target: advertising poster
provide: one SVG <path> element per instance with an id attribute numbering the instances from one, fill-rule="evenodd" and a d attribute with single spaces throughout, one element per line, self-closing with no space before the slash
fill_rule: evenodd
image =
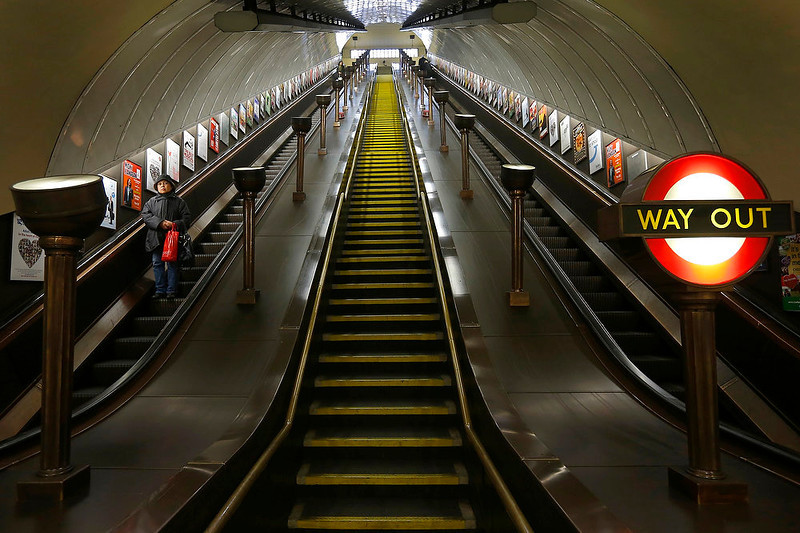
<path id="1" fill-rule="evenodd" d="M 271 94 L 272 93 L 268 92 L 266 94 L 265 109 L 267 116 L 271 115 L 272 111 L 272 101 Z"/>
<path id="2" fill-rule="evenodd" d="M 220 131 L 218 122 L 212 117 L 209 121 L 209 148 L 216 153 L 219 153 Z"/>
<path id="3" fill-rule="evenodd" d="M 513 90 L 509 93 L 508 100 L 508 117 L 513 118 L 515 111 L 515 102 L 516 94 Z"/>
<path id="4" fill-rule="evenodd" d="M 239 116 L 235 108 L 231 108 L 230 115 L 230 129 L 229 127 L 230 136 L 234 139 L 238 139 Z"/>
<path id="5" fill-rule="evenodd" d="M 580 122 L 573 128 L 572 133 L 574 148 L 574 163 L 577 164 L 587 158 L 587 145 L 586 132 L 584 123 Z"/>
<path id="6" fill-rule="evenodd" d="M 503 88 L 502 95 L 502 111 L 505 115 L 508 111 L 509 105 L 508 92 L 507 88 Z"/>
<path id="7" fill-rule="evenodd" d="M 523 128 L 529 124 L 530 120 L 529 109 L 530 111 L 530 104 L 527 95 L 521 103 L 521 111 Z"/>
<path id="8" fill-rule="evenodd" d="M 184 131 L 182 139 L 182 162 L 185 167 L 194 172 L 195 164 L 195 137 L 187 131 Z"/>
<path id="9" fill-rule="evenodd" d="M 142 167 L 129 160 L 124 160 L 122 164 L 122 182 L 123 192 L 122 205 L 140 212 L 142 208 Z"/>
<path id="10" fill-rule="evenodd" d="M 571 147 L 571 136 L 570 119 L 568 115 L 561 120 L 560 125 L 561 154 L 566 153 Z"/>
<path id="11" fill-rule="evenodd" d="M 265 118 L 268 114 L 269 104 L 267 98 L 267 92 L 262 92 L 261 95 L 260 99 L 261 109 L 261 114 L 262 118 Z"/>
<path id="12" fill-rule="evenodd" d="M 589 167 L 590 174 L 597 172 L 603 168 L 603 161 L 601 149 L 602 137 L 602 131 L 597 130 L 588 137 Z"/>
<path id="13" fill-rule="evenodd" d="M 538 124 L 540 131 L 539 137 L 542 139 L 547 136 L 548 132 L 547 106 L 542 105 L 538 113 Z"/>
<path id="14" fill-rule="evenodd" d="M 231 144 L 230 143 L 230 121 L 229 117 L 227 113 L 223 112 L 218 116 L 219 130 L 219 140 L 227 145 Z"/>
<path id="15" fill-rule="evenodd" d="M 502 105 L 502 95 L 503 89 L 502 87 L 498 87 L 496 93 L 496 97 L 495 106 L 498 110 L 501 109 Z"/>
<path id="16" fill-rule="evenodd" d="M 258 98 L 254 98 L 253 103 L 253 117 L 254 123 L 259 122 L 260 122 L 261 108 L 261 106 Z"/>
<path id="17" fill-rule="evenodd" d="M 166 172 L 175 182 L 179 182 L 180 173 L 179 169 L 180 161 L 180 148 L 177 143 L 176 143 L 170 139 L 166 139 L 166 147 L 165 151 L 166 155 Z"/>
<path id="18" fill-rule="evenodd" d="M 535 130 L 537 125 L 537 102 L 532 100 L 530 104 L 529 111 L 529 119 L 531 126 L 532 130 Z"/>
<path id="19" fill-rule="evenodd" d="M 778 238 L 778 249 L 780 265 L 782 300 L 783 311 L 800 311 L 800 233 Z"/>
<path id="20" fill-rule="evenodd" d="M 620 183 L 624 180 L 622 165 L 622 149 L 621 140 L 617 138 L 606 146 L 605 154 L 607 173 L 607 182 L 609 188 Z"/>
<path id="21" fill-rule="evenodd" d="M 155 188 L 155 180 L 162 172 L 162 155 L 150 148 L 146 149 L 145 164 L 147 170 L 146 189 L 152 192 L 157 192 Z"/>
<path id="22" fill-rule="evenodd" d="M 27 228 L 21 218 L 14 213 L 11 243 L 10 280 L 15 281 L 44 281 L 44 254 L 39 242 L 39 237 Z"/>
<path id="23" fill-rule="evenodd" d="M 246 103 L 246 125 L 252 129 L 254 122 L 254 106 L 252 101 L 248 100 Z"/>
<path id="24" fill-rule="evenodd" d="M 648 166 L 648 155 L 646 151 L 642 150 L 639 150 L 627 157 L 626 166 L 628 179 L 632 180 L 647 170 Z"/>
<path id="25" fill-rule="evenodd" d="M 549 116 L 548 120 L 550 140 L 549 144 L 552 148 L 559 139 L 559 129 L 558 114 L 557 110 L 552 110 Z"/>
<path id="26" fill-rule="evenodd" d="M 521 121 L 522 113 L 522 102 L 521 97 L 520 95 L 516 95 L 515 100 L 515 119 L 518 123 L 519 122 Z"/>
<path id="27" fill-rule="evenodd" d="M 239 128 L 242 133 L 246 133 L 247 119 L 247 111 L 244 104 L 240 102 L 238 113 L 238 124 Z"/>
<path id="28" fill-rule="evenodd" d="M 198 124 L 197 127 L 197 148 L 196 146 L 197 157 L 204 161 L 208 161 L 208 156 L 209 136 L 208 131 L 202 124 Z"/>
<path id="29" fill-rule="evenodd" d="M 101 223 L 101 227 L 112 229 L 116 229 L 117 226 L 116 221 L 117 208 L 116 204 L 117 196 L 117 181 L 111 178 L 104 176 L 102 176 L 103 185 L 107 199 L 107 206 L 103 221 Z"/>

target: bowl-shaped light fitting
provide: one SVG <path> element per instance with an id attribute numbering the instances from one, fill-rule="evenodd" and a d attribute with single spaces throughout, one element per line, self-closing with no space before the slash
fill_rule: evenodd
<path id="1" fill-rule="evenodd" d="M 31 231 L 40 236 L 65 236 L 85 239 L 98 228 L 104 217 L 108 204 L 101 175 L 83 175 L 77 174 L 41 178 L 22 181 L 15 184 L 10 187 L 17 214 Z"/>
<path id="2" fill-rule="evenodd" d="M 240 167 L 232 169 L 234 184 L 239 192 L 258 192 L 262 190 L 266 181 L 265 167 Z"/>
<path id="3" fill-rule="evenodd" d="M 500 178 L 503 185 L 508 191 L 519 190 L 525 191 L 532 186 L 535 176 L 535 167 L 530 165 L 518 164 L 504 164 L 501 168 Z"/>

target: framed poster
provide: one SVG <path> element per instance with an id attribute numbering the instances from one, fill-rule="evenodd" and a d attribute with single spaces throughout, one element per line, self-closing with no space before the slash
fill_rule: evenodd
<path id="1" fill-rule="evenodd" d="M 537 101 L 532 100 L 530 104 L 529 110 L 528 115 L 529 113 L 529 121 L 531 125 L 532 130 L 535 130 L 537 125 Z"/>
<path id="2" fill-rule="evenodd" d="M 197 144 L 196 149 L 197 157 L 204 161 L 208 161 L 208 155 L 209 137 L 208 130 L 201 124 L 197 124 Z"/>
<path id="3" fill-rule="evenodd" d="M 129 160 L 124 160 L 122 164 L 122 182 L 123 192 L 122 205 L 141 212 L 142 204 L 142 167 Z"/>
<path id="4" fill-rule="evenodd" d="M 572 129 L 572 134 L 574 146 L 574 163 L 577 164 L 587 158 L 587 145 L 586 132 L 584 123 L 580 122 Z"/>
<path id="5" fill-rule="evenodd" d="M 28 229 L 20 217 L 14 212 L 11 243 L 10 280 L 15 281 L 44 281 L 44 254 L 39 242 L 39 237 Z"/>
<path id="6" fill-rule="evenodd" d="M 258 97 L 255 97 L 253 103 L 253 117 L 254 123 L 256 122 L 260 122 L 261 108 L 261 106 Z"/>
<path id="7" fill-rule="evenodd" d="M 778 249 L 780 264 L 782 306 L 784 311 L 800 311 L 800 233 L 778 238 Z"/>
<path id="8" fill-rule="evenodd" d="M 261 115 L 264 119 L 267 115 L 267 111 L 268 105 L 266 100 L 267 96 L 267 92 L 262 92 L 260 96 L 259 100 L 261 107 Z"/>
<path id="9" fill-rule="evenodd" d="M 551 147 L 559 140 L 559 132 L 558 113 L 555 109 L 551 111 L 548 120 L 548 132 L 550 136 L 550 141 L 549 143 Z"/>
<path id="10" fill-rule="evenodd" d="M 116 204 L 117 196 L 117 181 L 111 178 L 104 176 L 102 176 L 103 185 L 107 200 L 107 206 L 104 218 L 100 225 L 110 229 L 116 229 L 117 225 L 116 220 L 117 208 Z"/>
<path id="11" fill-rule="evenodd" d="M 527 127 L 527 126 L 530 121 L 529 111 L 530 105 L 527 95 L 521 103 L 521 115 L 523 128 Z"/>
<path id="12" fill-rule="evenodd" d="M 265 105 L 265 110 L 267 114 L 267 116 L 270 116 L 272 112 L 272 101 L 271 94 L 268 90 L 265 97 L 266 98 Z"/>
<path id="13" fill-rule="evenodd" d="M 218 115 L 219 130 L 219 140 L 227 145 L 231 144 L 230 143 L 230 122 L 229 115 L 224 112 Z"/>
<path id="14" fill-rule="evenodd" d="M 507 88 L 503 88 L 502 93 L 502 111 L 504 115 L 508 112 L 509 104 L 508 94 L 508 90 Z"/>
<path id="15" fill-rule="evenodd" d="M 548 132 L 547 106 L 542 105 L 538 112 L 538 126 L 540 131 L 539 138 L 542 139 L 547 136 Z"/>
<path id="16" fill-rule="evenodd" d="M 246 103 L 246 125 L 252 129 L 254 122 L 254 106 L 252 101 L 248 100 Z"/>
<path id="17" fill-rule="evenodd" d="M 195 137 L 185 130 L 183 133 L 182 142 L 182 162 L 185 167 L 194 172 L 195 164 Z"/>
<path id="18" fill-rule="evenodd" d="M 147 148 L 145 156 L 145 162 L 147 178 L 146 179 L 146 189 L 152 192 L 157 192 L 155 188 L 155 181 L 162 172 L 162 156 L 152 148 Z"/>
<path id="19" fill-rule="evenodd" d="M 588 137 L 589 167 L 590 174 L 597 172 L 603 168 L 603 160 L 601 147 L 602 139 L 602 134 L 601 130 L 597 130 Z"/>
<path id="20" fill-rule="evenodd" d="M 622 149 L 621 140 L 618 138 L 606 145 L 605 151 L 607 183 L 609 188 L 624 181 L 622 162 Z"/>
<path id="21" fill-rule="evenodd" d="M 240 103 L 238 113 L 238 124 L 239 128 L 242 133 L 246 133 L 247 121 L 247 111 L 245 107 L 244 103 Z"/>
<path id="22" fill-rule="evenodd" d="M 515 100 L 515 118 L 516 122 L 520 122 L 521 121 L 522 113 L 522 102 L 521 97 L 520 95 L 516 95 Z"/>
<path id="23" fill-rule="evenodd" d="M 180 159 L 180 148 L 177 143 L 176 143 L 170 139 L 166 139 L 166 147 L 165 151 L 166 155 L 166 172 L 176 183 L 179 181 L 180 173 L 179 169 Z"/>
<path id="24" fill-rule="evenodd" d="M 563 155 L 565 153 L 571 148 L 571 136 L 570 119 L 568 115 L 561 120 L 560 125 L 561 154 Z"/>
<path id="25" fill-rule="evenodd" d="M 231 108 L 230 113 L 230 126 L 229 130 L 230 136 L 234 139 L 238 139 L 239 116 L 235 108 Z"/>
<path id="26" fill-rule="evenodd" d="M 209 120 L 209 140 L 208 145 L 210 149 L 216 153 L 219 153 L 220 132 L 219 125 L 215 118 L 211 117 Z"/>
<path id="27" fill-rule="evenodd" d="M 515 103 L 516 93 L 513 91 L 511 91 L 508 96 L 508 113 L 509 117 L 513 117 L 515 112 Z"/>
<path id="28" fill-rule="evenodd" d="M 626 166 L 628 179 L 632 180 L 647 170 L 648 166 L 648 155 L 646 151 L 642 150 L 638 150 L 626 158 Z"/>

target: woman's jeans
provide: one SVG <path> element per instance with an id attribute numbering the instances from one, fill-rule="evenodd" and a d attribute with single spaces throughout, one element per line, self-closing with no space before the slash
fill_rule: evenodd
<path id="1" fill-rule="evenodd" d="M 179 286 L 178 284 L 179 278 L 179 266 L 178 262 L 165 262 L 161 260 L 163 250 L 159 248 L 152 252 L 152 260 L 155 278 L 155 292 L 159 294 L 170 293 L 177 295 Z"/>

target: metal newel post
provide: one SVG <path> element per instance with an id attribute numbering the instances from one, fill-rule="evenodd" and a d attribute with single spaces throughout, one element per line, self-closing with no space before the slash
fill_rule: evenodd
<path id="1" fill-rule="evenodd" d="M 335 92 L 336 97 L 335 106 L 335 119 L 333 125 L 336 129 L 341 126 L 340 117 L 340 107 L 339 103 L 340 95 L 340 91 L 343 85 L 343 79 L 340 77 L 338 77 L 333 80 L 332 84 Z"/>
<path id="2" fill-rule="evenodd" d="M 419 99 L 419 94 L 417 88 L 418 78 L 419 66 L 413 65 L 411 68 L 411 78 L 410 80 L 413 86 L 414 96 L 415 99 Z"/>
<path id="3" fill-rule="evenodd" d="M 344 89 L 342 110 L 346 113 L 348 110 L 348 88 L 351 84 L 351 70 L 347 66 L 344 71 Z"/>
<path id="4" fill-rule="evenodd" d="M 462 190 L 458 193 L 462 199 L 472 199 L 474 196 L 474 191 L 470 189 L 469 160 L 469 147 L 468 136 L 469 130 L 474 127 L 475 119 L 475 115 L 469 114 L 455 114 L 454 119 L 455 126 L 459 129 L 461 136 L 462 179 Z"/>
<path id="5" fill-rule="evenodd" d="M 42 352 L 42 447 L 40 459 L 40 468 L 35 479 L 20 481 L 17 485 L 18 500 L 41 499 L 58 501 L 88 488 L 90 472 L 88 464 L 76 467 L 70 464 L 70 451 L 76 296 L 76 277 L 77 255 L 87 238 L 102 222 L 108 203 L 101 175 L 68 175 L 22 181 L 11 186 L 11 190 L 17 213 L 29 230 L 40 237 L 39 242 L 45 254 L 44 279 L 44 306 Z"/>
<path id="6" fill-rule="evenodd" d="M 266 182 L 265 167 L 241 167 L 232 169 L 233 178 L 235 186 L 243 198 L 244 210 L 243 228 L 244 232 L 243 283 L 243 289 L 237 292 L 236 299 L 237 304 L 251 305 L 256 303 L 260 291 L 254 288 L 255 274 L 255 202 L 258 194 L 263 188 Z"/>
<path id="7" fill-rule="evenodd" d="M 429 77 L 424 80 L 424 85 L 428 88 L 427 95 L 428 111 L 427 122 L 429 126 L 434 126 L 435 122 L 433 118 L 433 100 L 432 95 L 435 84 L 435 78 Z"/>
<path id="8" fill-rule="evenodd" d="M 305 136 L 311 128 L 312 122 L 311 117 L 303 116 L 298 117 L 292 117 L 291 127 L 297 135 L 297 156 L 296 163 L 297 171 L 296 190 L 293 194 L 293 201 L 297 202 L 305 200 L 306 196 L 303 191 L 304 163 Z"/>
<path id="9" fill-rule="evenodd" d="M 747 485 L 741 482 L 724 480 L 726 476 L 722 469 L 720 452 L 715 333 L 715 309 L 721 297 L 719 290 L 686 288 L 672 295 L 678 306 L 681 322 L 681 335 L 684 352 L 684 374 L 686 393 L 687 430 L 689 465 L 684 472 L 675 468 L 668 469 L 670 484 L 694 496 L 698 503 L 738 502 L 747 499 Z"/>
<path id="10" fill-rule="evenodd" d="M 449 92 L 442 90 L 434 92 L 434 99 L 439 105 L 440 124 L 441 144 L 439 150 L 442 152 L 448 152 L 449 150 L 446 139 L 446 130 L 445 121 L 446 113 L 445 111 L 447 102 L 449 101 Z"/>
<path id="11" fill-rule="evenodd" d="M 331 99 L 331 94 L 321 94 L 316 96 L 316 101 L 320 108 L 320 146 L 318 150 L 318 155 L 327 155 L 326 142 L 326 113 L 327 107 L 330 103 Z"/>
<path id="12" fill-rule="evenodd" d="M 530 305 L 530 298 L 529 293 L 523 290 L 523 229 L 524 199 L 535 178 L 535 167 L 528 165 L 512 165 L 506 164 L 501 167 L 501 180 L 503 185 L 508 191 L 512 201 L 513 232 L 512 237 L 512 290 L 507 293 L 510 307 L 526 307 Z"/>

